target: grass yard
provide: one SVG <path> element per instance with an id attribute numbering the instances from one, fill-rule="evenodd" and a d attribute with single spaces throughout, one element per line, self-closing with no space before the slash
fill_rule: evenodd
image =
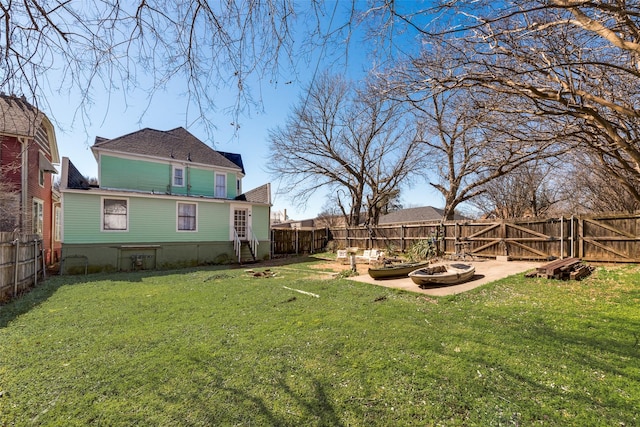
<path id="1" fill-rule="evenodd" d="M 286 265 L 271 268 L 276 277 L 254 277 L 240 269 L 203 268 L 187 270 L 52 278 L 25 297 L 0 308 L 0 426 L 48 425 L 69 426 L 190 425 L 365 426 L 435 425 L 452 426 L 635 426 L 640 424 L 640 268 L 636 266 L 597 268 L 587 280 L 568 282 L 511 277 L 453 297 L 434 298 L 341 279 L 320 278 L 309 259 L 297 259 Z"/>

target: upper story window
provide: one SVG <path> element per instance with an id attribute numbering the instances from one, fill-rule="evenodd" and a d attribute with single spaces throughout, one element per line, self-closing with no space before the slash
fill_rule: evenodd
<path id="1" fill-rule="evenodd" d="M 180 203 L 180 201 L 177 205 L 177 220 L 178 218 L 177 229 L 180 231 L 197 231 L 197 204 L 193 203 Z"/>
<path id="2" fill-rule="evenodd" d="M 226 175 L 224 174 L 215 174 L 215 197 L 220 198 L 226 198 Z"/>
<path id="3" fill-rule="evenodd" d="M 103 198 L 103 207 L 102 212 L 103 216 L 102 227 L 103 231 L 128 231 L 128 199 L 115 199 Z"/>
<path id="4" fill-rule="evenodd" d="M 173 186 L 180 187 L 184 186 L 184 168 L 174 166 L 173 169 Z"/>

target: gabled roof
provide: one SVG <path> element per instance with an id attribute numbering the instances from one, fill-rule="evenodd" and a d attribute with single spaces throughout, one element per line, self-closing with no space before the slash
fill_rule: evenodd
<path id="1" fill-rule="evenodd" d="M 379 220 L 379 225 L 388 224 L 415 223 L 431 221 L 438 221 L 443 219 L 444 211 L 445 210 L 432 207 L 433 206 L 427 206 L 421 207 L 403 209 L 381 216 Z M 465 219 L 465 218 L 457 214 L 454 217 L 454 219 Z"/>
<path id="2" fill-rule="evenodd" d="M 220 155 L 221 154 L 229 160 L 231 161 L 239 167 L 241 168 L 243 175 L 245 172 L 242 159 L 242 158 L 240 154 L 224 152 L 219 151 Z"/>
<path id="3" fill-rule="evenodd" d="M 212 166 L 243 170 L 242 167 L 219 152 L 210 147 L 183 128 L 179 127 L 168 131 L 161 131 L 147 128 L 122 136 L 112 139 L 97 137 L 92 149 L 97 158 L 97 151 L 106 150 L 123 153 L 148 156 L 170 160 L 174 159 Z M 236 155 L 241 163 L 241 155 Z"/>
<path id="4" fill-rule="evenodd" d="M 265 184 L 263 185 L 240 195 L 236 197 L 236 200 L 245 201 L 255 203 L 267 204 L 271 204 L 270 195 L 270 184 Z"/>
<path id="5" fill-rule="evenodd" d="M 24 97 L 21 98 L 11 95 L 0 94 L 0 133 L 10 135 L 17 136 L 34 137 L 37 129 L 39 128 L 45 115 L 35 107 L 30 104 Z"/>

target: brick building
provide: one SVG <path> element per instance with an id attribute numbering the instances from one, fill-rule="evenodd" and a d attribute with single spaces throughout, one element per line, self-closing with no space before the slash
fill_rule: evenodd
<path id="1" fill-rule="evenodd" d="M 49 265 L 59 260 L 61 243 L 61 210 L 59 193 L 54 189 L 53 176 L 57 171 L 53 165 L 60 163 L 54 127 L 44 113 L 29 103 L 25 98 L 0 94 L 0 190 L 0 231 L 16 231 L 37 234 L 41 237 L 46 260 Z"/>

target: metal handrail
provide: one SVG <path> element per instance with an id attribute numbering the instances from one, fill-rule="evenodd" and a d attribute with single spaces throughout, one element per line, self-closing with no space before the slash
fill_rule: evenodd
<path id="1" fill-rule="evenodd" d="M 259 243 L 259 242 L 253 231 L 251 227 L 248 227 L 248 230 L 251 237 L 250 243 L 252 251 L 254 257 L 257 256 L 257 251 Z"/>
<path id="2" fill-rule="evenodd" d="M 255 257 L 257 253 L 259 242 L 257 238 L 253 232 L 251 227 L 247 227 L 247 234 L 251 237 L 248 240 L 252 253 Z M 241 241 L 238 234 L 236 228 L 233 229 L 234 235 L 234 250 L 237 257 L 240 264 L 241 262 Z"/>
<path id="3" fill-rule="evenodd" d="M 241 242 L 238 234 L 236 229 L 234 227 L 233 231 L 234 235 L 234 251 L 238 259 L 238 263 L 241 263 Z"/>

